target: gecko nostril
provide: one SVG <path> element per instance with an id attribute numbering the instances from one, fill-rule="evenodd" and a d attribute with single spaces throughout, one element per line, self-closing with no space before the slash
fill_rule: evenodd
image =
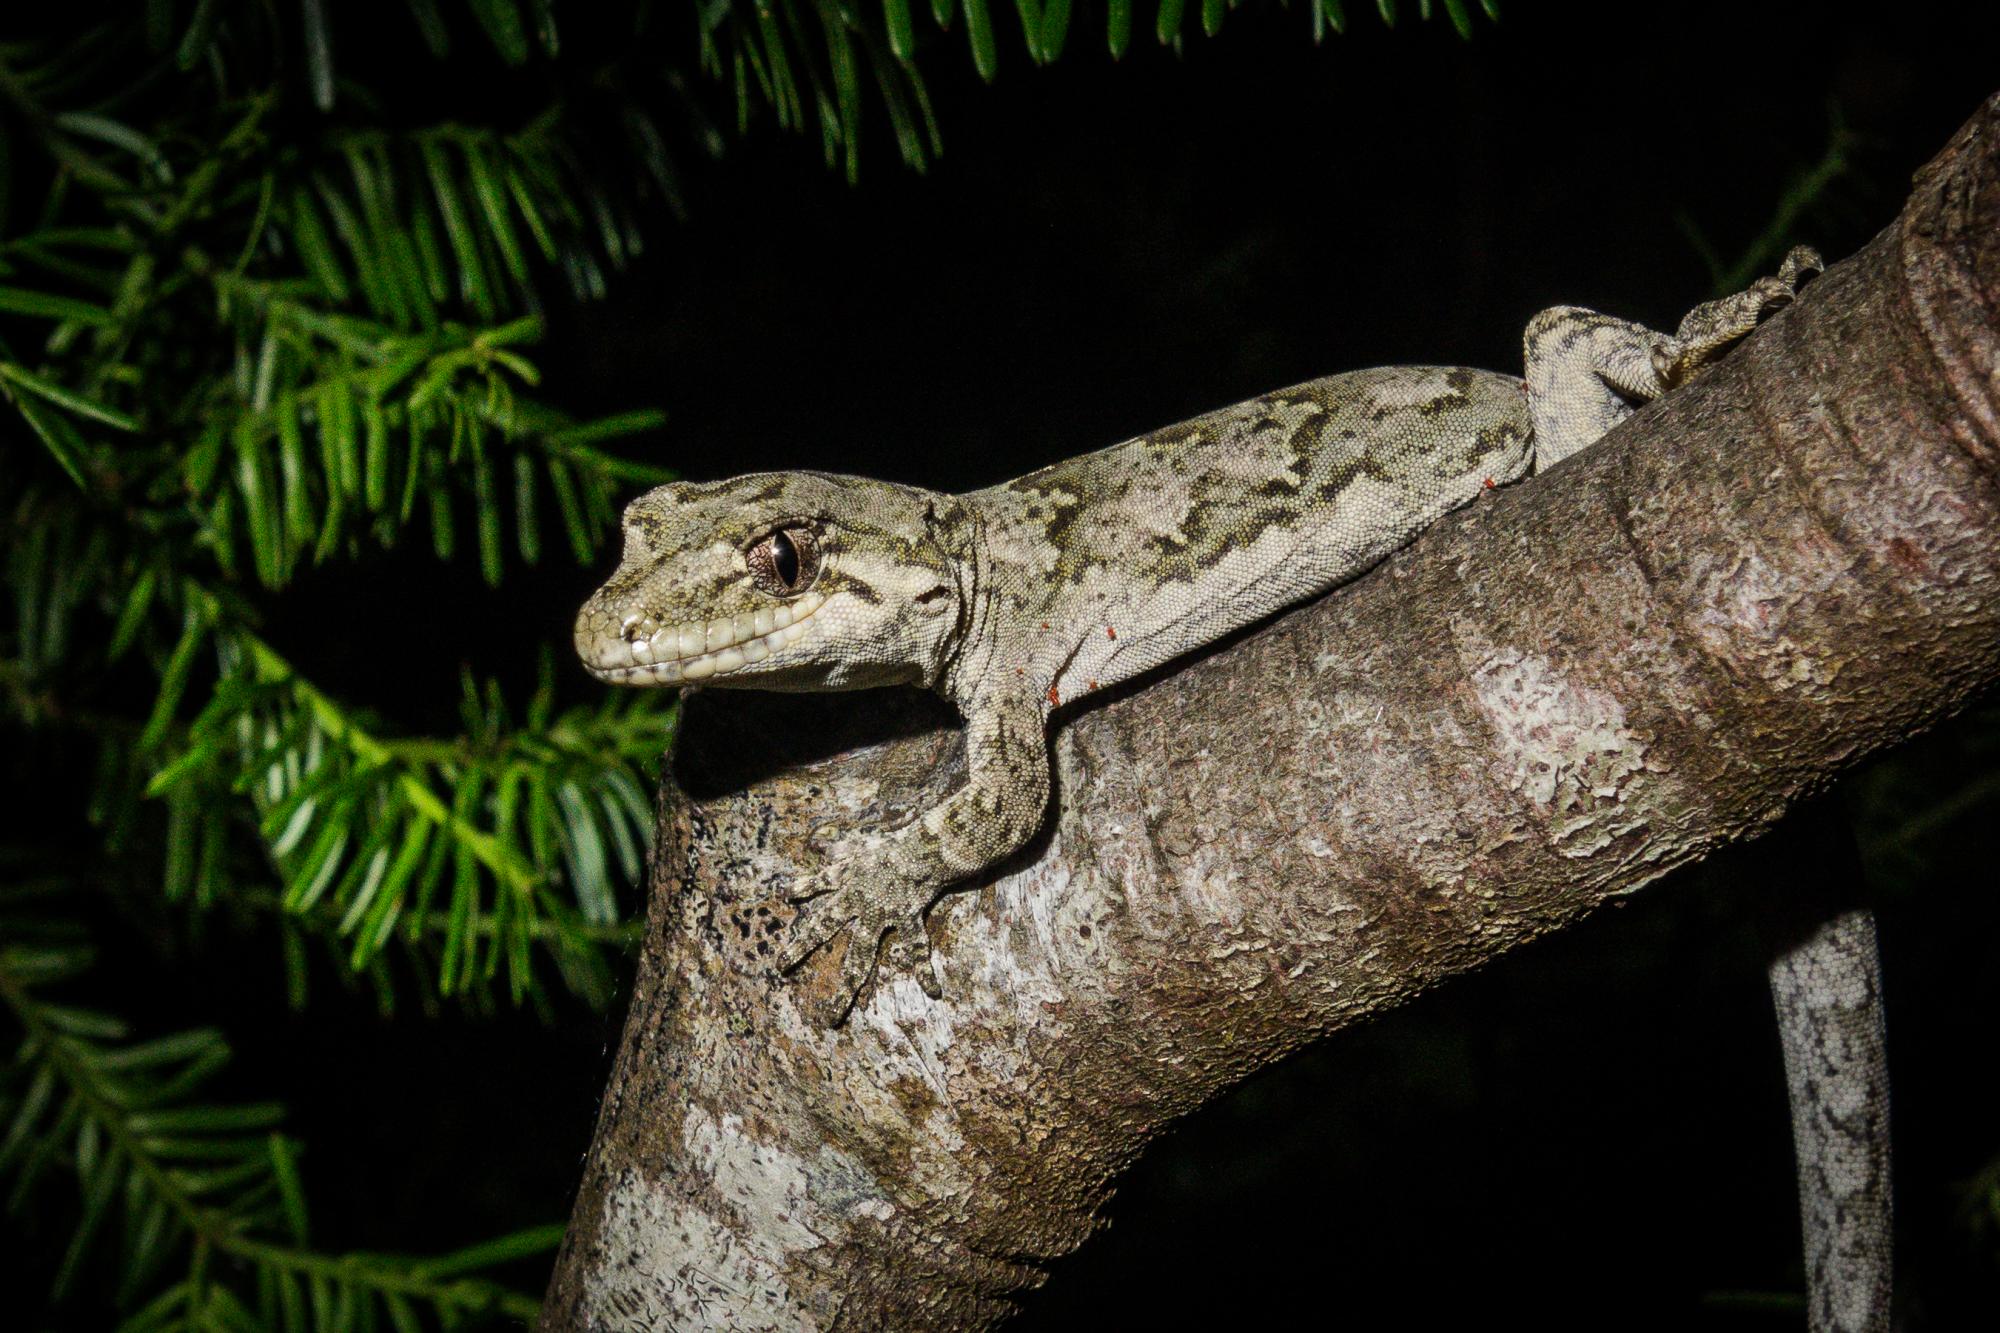
<path id="1" fill-rule="evenodd" d="M 647 618 L 637 612 L 629 613 L 622 619 L 620 627 L 620 635 L 623 640 L 629 643 L 634 641 L 643 636 L 642 631 Z"/>

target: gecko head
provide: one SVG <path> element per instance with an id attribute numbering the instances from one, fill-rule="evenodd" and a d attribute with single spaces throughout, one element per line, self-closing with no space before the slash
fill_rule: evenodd
<path id="1" fill-rule="evenodd" d="M 586 667 L 601 680 L 628 685 L 717 685 L 783 690 L 824 690 L 934 681 L 958 639 L 965 608 L 961 588 L 964 519 L 961 504 L 952 496 L 876 481 L 811 473 L 769 473 L 710 483 L 671 483 L 645 494 L 625 510 L 622 564 L 580 611 L 573 639 Z"/>

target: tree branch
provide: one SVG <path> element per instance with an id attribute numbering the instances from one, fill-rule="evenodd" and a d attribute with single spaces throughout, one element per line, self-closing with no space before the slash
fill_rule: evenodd
<path id="1" fill-rule="evenodd" d="M 916 697 L 701 697 L 690 704 L 664 802 L 648 937 L 624 1040 L 544 1319 L 546 1328 L 981 1328 L 1004 1318 L 1014 1292 L 1087 1237 L 1117 1175 L 1171 1120 L 1284 1054 L 1759 831 L 1859 759 L 1940 720 L 2000 674 L 2000 338 L 2000 96 L 1922 173 L 1902 217 L 1707 375 L 1544 477 L 1481 500 L 1354 585 L 1059 726 L 1059 810 L 1042 840 L 994 882 L 943 898 L 930 917 L 948 999 L 931 1003 L 906 976 L 883 985 L 840 1031 L 817 1030 L 802 1004 L 834 971 L 823 957 L 785 985 L 770 977 L 771 942 L 790 915 L 782 890 L 831 847 L 908 818 L 963 776 L 952 720 Z"/>

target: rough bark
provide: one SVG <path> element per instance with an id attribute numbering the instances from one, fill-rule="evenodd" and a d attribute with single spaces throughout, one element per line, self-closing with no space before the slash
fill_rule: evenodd
<path id="1" fill-rule="evenodd" d="M 906 977 L 883 984 L 840 1031 L 818 1030 L 800 1003 L 832 974 L 824 957 L 781 985 L 768 968 L 787 883 L 841 843 L 906 819 L 963 776 L 952 719 L 917 696 L 694 698 L 663 795 L 649 931 L 624 1038 L 544 1318 L 550 1329 L 983 1328 L 1007 1315 L 1010 1295 L 1087 1237 L 1119 1171 L 1171 1120 L 1279 1056 L 1761 830 L 1844 768 L 1947 715 L 2000 673 L 2000 98 L 1992 99 L 1923 174 L 1901 218 L 1708 374 L 1546 476 L 1481 500 L 1357 583 L 1058 725 L 1058 807 L 1043 838 L 993 882 L 943 898 L 930 918 L 948 998 L 933 1003 Z"/>

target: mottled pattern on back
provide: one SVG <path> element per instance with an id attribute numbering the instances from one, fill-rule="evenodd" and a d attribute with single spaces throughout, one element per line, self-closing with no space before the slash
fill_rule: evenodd
<path id="1" fill-rule="evenodd" d="M 922 918 L 940 891 L 989 869 L 1027 843 L 1044 819 L 1051 786 L 1047 723 L 1055 710 L 1357 576 L 1452 509 L 1591 443 L 1643 403 L 1688 379 L 1783 303 L 1819 261 L 1803 249 L 1749 291 L 1695 308 L 1674 336 L 1570 306 L 1539 313 L 1524 334 L 1525 379 L 1460 368 L 1398 367 L 1341 374 L 1284 390 L 963 496 L 847 477 L 795 472 L 658 488 L 629 507 L 623 565 L 578 615 L 576 647 L 593 673 L 616 683 L 826 690 L 915 682 L 950 698 L 965 718 L 968 781 L 947 800 L 867 846 L 843 849 L 792 896 L 813 902 L 794 925 L 786 969 L 845 935 L 838 976 L 821 994 L 821 1016 L 838 1022 L 875 972 L 878 952 L 939 995 Z"/>
<path id="2" fill-rule="evenodd" d="M 1522 381 L 1464 368 L 1389 367 L 1332 376 L 1291 387 L 1061 463 L 964 498 L 983 523 L 988 563 L 978 593 L 1003 603 L 993 614 L 995 661 L 1033 672 L 1064 702 L 1144 670 L 1364 570 L 1483 488 L 1512 482 L 1527 470 L 1533 457 Z"/>
<path id="3" fill-rule="evenodd" d="M 1052 711 L 1358 576 L 1453 508 L 1590 445 L 1637 409 L 1701 372 L 1820 269 L 1818 256 L 1802 247 L 1746 291 L 1695 307 L 1672 336 L 1574 306 L 1540 311 L 1524 330 L 1524 379 L 1460 368 L 1396 367 L 1337 375 L 1273 393 L 963 496 L 807 472 L 660 487 L 628 508 L 623 564 L 578 616 L 576 648 L 595 675 L 617 683 L 829 690 L 914 681 L 949 697 L 964 715 L 968 780 L 946 800 L 876 840 L 842 848 L 789 896 L 809 904 L 794 923 L 783 971 L 834 944 L 837 975 L 812 979 L 820 1018 L 838 1024 L 876 972 L 878 956 L 941 999 L 923 916 L 939 893 L 1019 851 L 1045 819 L 1051 784 L 1047 727 Z M 1881 1333 L 1888 1328 L 1889 1221 L 1886 1087 L 1872 931 L 1853 916 L 1788 951 L 1771 971 L 1790 1065 L 1807 1225 L 1812 1329 Z"/>

